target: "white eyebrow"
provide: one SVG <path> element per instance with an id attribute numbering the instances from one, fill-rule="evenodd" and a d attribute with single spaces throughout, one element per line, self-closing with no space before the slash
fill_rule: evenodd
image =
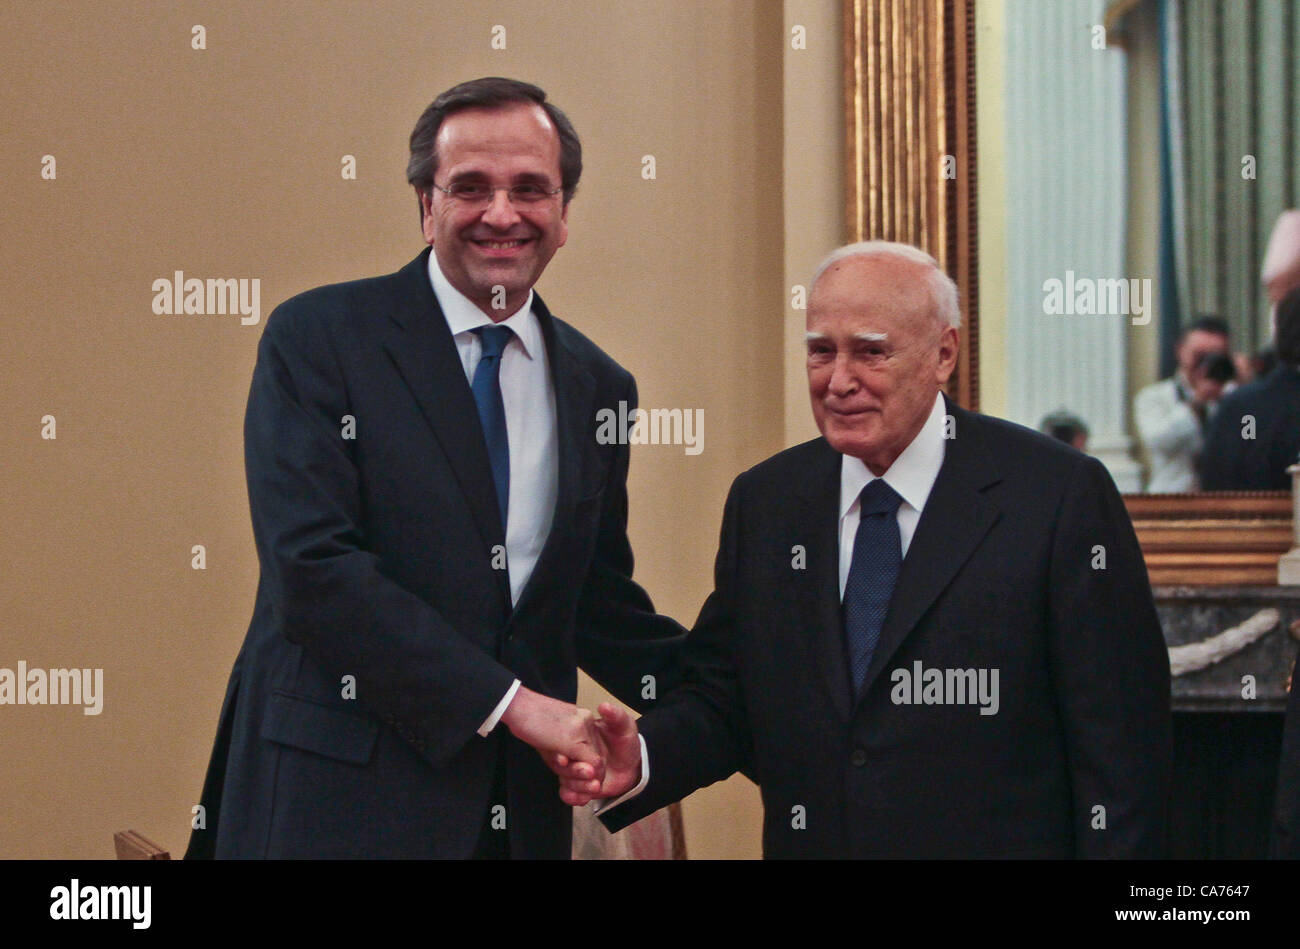
<path id="1" fill-rule="evenodd" d="M 888 334 L 884 333 L 866 332 L 859 332 L 852 335 L 855 340 L 867 342 L 886 342 L 888 339 Z M 808 343 L 828 340 L 829 338 L 825 333 L 807 332 L 805 335 L 805 342 Z"/>

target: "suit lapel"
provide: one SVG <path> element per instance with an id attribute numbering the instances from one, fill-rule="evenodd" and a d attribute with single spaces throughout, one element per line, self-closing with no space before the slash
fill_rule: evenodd
<path id="1" fill-rule="evenodd" d="M 1000 509 L 982 494 L 983 489 L 1001 479 L 984 447 L 977 417 L 954 405 L 945 395 L 946 410 L 956 421 L 955 437 L 948 441 L 944 460 L 903 562 L 881 635 L 861 693 L 865 695 L 908 635 L 961 568 L 1000 515 Z"/>
<path id="2" fill-rule="evenodd" d="M 457 481 L 487 550 L 504 542 L 504 531 L 501 523 L 485 438 L 479 421 L 477 407 L 453 339 L 429 280 L 426 261 L 431 250 L 427 249 L 398 273 L 399 291 L 393 299 L 390 315 L 400 331 L 383 344 L 426 418 L 455 473 Z M 500 584 L 509 604 L 509 585 L 505 571 L 493 571 L 500 575 Z"/>
<path id="3" fill-rule="evenodd" d="M 807 550 L 808 569 L 795 574 L 795 594 L 792 598 L 792 607 L 809 638 L 834 706 L 841 719 L 847 723 L 851 713 L 851 688 L 844 650 L 844 637 L 839 588 L 839 512 L 841 457 L 822 439 L 819 453 L 802 484 L 797 523 L 810 534 Z"/>
<path id="4" fill-rule="evenodd" d="M 582 466 L 587 463 L 594 437 L 594 404 L 595 380 L 588 370 L 558 338 L 553 318 L 539 296 L 535 296 L 534 305 L 545 343 L 551 377 L 555 393 L 558 458 L 557 499 L 551 527 L 545 544 L 511 618 L 511 622 L 536 595 L 536 591 L 550 582 L 547 578 L 564 546 L 562 540 L 572 521 L 582 480 Z"/>

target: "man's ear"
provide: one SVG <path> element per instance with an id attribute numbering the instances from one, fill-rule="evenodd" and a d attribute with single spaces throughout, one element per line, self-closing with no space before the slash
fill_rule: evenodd
<path id="1" fill-rule="evenodd" d="M 959 347 L 959 331 L 954 327 L 945 325 L 941 332 L 938 344 L 938 364 L 936 376 L 936 380 L 940 386 L 945 385 L 955 369 L 957 362 Z"/>
<path id="2" fill-rule="evenodd" d="M 570 202 L 566 201 L 562 206 L 559 238 L 557 249 L 566 243 L 568 231 L 567 219 Z"/>
<path id="3" fill-rule="evenodd" d="M 421 229 L 427 244 L 432 245 L 434 241 L 434 234 L 431 201 L 431 189 L 422 191 L 419 187 L 415 187 L 421 213 Z"/>

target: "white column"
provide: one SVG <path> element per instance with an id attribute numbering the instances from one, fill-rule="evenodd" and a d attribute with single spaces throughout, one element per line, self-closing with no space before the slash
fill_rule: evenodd
<path id="1" fill-rule="evenodd" d="M 1140 491 L 1140 470 L 1129 454 L 1130 440 L 1126 432 L 1126 313 L 1057 315 L 1046 313 L 1044 283 L 1054 278 L 1065 284 L 1069 276 L 1096 281 L 1129 278 L 1125 271 L 1125 61 L 1122 49 L 1094 49 L 1094 27 L 1101 26 L 1105 0 L 1009 0 L 1006 9 L 1005 113 L 1007 286 L 1007 406 L 1010 419 L 1034 428 L 1047 413 L 1063 408 L 1081 417 L 1090 429 L 1089 452 L 1104 462 L 1122 491 Z"/>

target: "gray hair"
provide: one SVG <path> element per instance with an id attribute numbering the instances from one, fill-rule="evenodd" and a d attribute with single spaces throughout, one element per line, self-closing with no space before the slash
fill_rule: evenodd
<path id="1" fill-rule="evenodd" d="M 940 267 L 938 263 L 932 256 L 916 247 L 904 243 L 879 240 L 872 240 L 845 245 L 833 251 L 823 259 L 814 273 L 810 287 L 814 286 L 828 268 L 835 263 L 848 258 L 859 257 L 870 258 L 888 256 L 927 266 L 929 270 L 925 282 L 931 297 L 936 318 L 943 324 L 956 328 L 960 328 L 961 318 L 956 284 Z"/>

